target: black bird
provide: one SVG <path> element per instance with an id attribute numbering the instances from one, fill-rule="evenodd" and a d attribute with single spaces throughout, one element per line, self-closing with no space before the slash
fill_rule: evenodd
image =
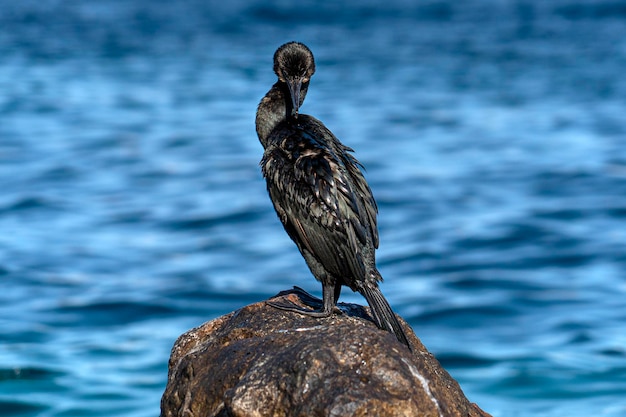
<path id="1" fill-rule="evenodd" d="M 407 338 L 395 315 L 379 288 L 378 283 L 382 278 L 375 264 L 375 251 L 379 243 L 376 218 L 377 206 L 370 189 L 360 169 L 361 165 L 351 153 L 352 149 L 342 144 L 322 122 L 311 116 L 299 113 L 315 68 L 312 52 L 303 43 L 291 42 L 279 47 L 275 53 L 273 67 L 278 79 L 258 105 L 256 117 L 256 129 L 259 139 L 265 150 L 261 163 L 262 172 L 267 182 L 267 188 L 275 209 L 287 233 L 296 244 L 314 276 L 323 284 L 323 306 L 321 310 L 311 310 L 281 304 L 269 303 L 275 307 L 315 317 L 326 317 L 333 314 L 343 284 L 366 297 L 376 325 L 395 334 L 398 340 L 410 348 Z"/>

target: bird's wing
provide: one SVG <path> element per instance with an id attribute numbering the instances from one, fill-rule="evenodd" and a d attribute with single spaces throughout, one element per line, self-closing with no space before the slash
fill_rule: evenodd
<path id="1" fill-rule="evenodd" d="M 356 166 L 351 170 L 345 166 L 343 158 L 339 156 L 328 146 L 321 145 L 317 139 L 305 130 L 292 130 L 275 146 L 267 148 L 262 161 L 263 173 L 267 180 L 270 196 L 282 222 L 291 238 L 297 243 L 301 250 L 306 249 L 330 272 L 349 281 L 351 277 L 362 277 L 365 273 L 363 251 L 367 246 L 367 234 L 377 226 L 371 224 L 371 208 L 365 208 L 363 202 L 363 191 L 371 197 L 371 193 L 364 179 L 355 182 L 354 176 L 363 177 Z"/>
<path id="2" fill-rule="evenodd" d="M 350 148 L 342 145 L 343 150 L 342 155 L 344 159 L 344 164 L 347 168 L 348 173 L 351 178 L 357 192 L 361 197 L 367 218 L 367 222 L 364 223 L 370 226 L 369 227 L 374 247 L 378 249 L 379 243 L 379 238 L 377 224 L 377 218 L 378 208 L 370 188 L 361 171 L 363 167 L 360 163 L 350 152 L 354 151 Z"/>

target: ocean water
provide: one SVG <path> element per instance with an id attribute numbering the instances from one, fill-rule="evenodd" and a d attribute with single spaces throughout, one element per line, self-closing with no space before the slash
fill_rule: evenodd
<path id="1" fill-rule="evenodd" d="M 378 257 L 386 298 L 461 385 L 468 398 L 495 416 L 626 416 L 626 1 L 618 0 L 349 1 L 345 2 L 288 1 L 0 0 L 0 417 L 156 416 L 165 385 L 169 352 L 177 336 L 196 325 L 296 285 L 318 294 L 321 290 L 275 217 L 258 165 L 262 151 L 254 130 L 255 106 L 274 81 L 270 60 L 277 46 L 292 39 L 307 43 L 316 55 L 317 69 L 302 111 L 319 117 L 343 142 L 354 148 L 379 204 L 380 247 Z M 361 297 L 344 290 L 342 301 L 365 303 Z"/>

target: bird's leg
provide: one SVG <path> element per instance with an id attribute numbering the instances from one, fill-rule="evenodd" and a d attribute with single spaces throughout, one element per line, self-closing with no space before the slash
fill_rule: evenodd
<path id="1" fill-rule="evenodd" d="M 341 292 L 342 285 L 339 283 L 335 283 L 334 294 L 334 305 L 336 306 L 338 302 L 339 297 Z"/>
<path id="2" fill-rule="evenodd" d="M 341 312 L 336 306 L 336 300 L 341 290 L 340 285 L 336 283 L 335 285 L 323 285 L 323 301 L 311 295 L 299 287 L 294 287 L 295 292 L 297 293 L 303 303 L 313 308 L 311 310 L 303 308 L 292 303 L 279 303 L 268 300 L 267 304 L 278 309 L 294 312 L 312 317 L 321 318 L 331 316 L 335 310 Z"/>

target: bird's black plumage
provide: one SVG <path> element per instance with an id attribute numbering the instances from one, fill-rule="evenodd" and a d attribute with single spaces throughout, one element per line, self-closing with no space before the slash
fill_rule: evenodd
<path id="1" fill-rule="evenodd" d="M 382 278 L 375 265 L 375 250 L 379 244 L 376 218 L 377 207 L 371 191 L 350 148 L 342 144 L 324 124 L 312 116 L 299 114 L 299 108 L 307 93 L 309 81 L 315 70 L 314 58 L 310 50 L 303 43 L 291 42 L 280 46 L 274 56 L 274 71 L 279 78 L 259 104 L 256 117 L 256 128 L 259 139 L 265 150 L 261 163 L 269 194 L 278 215 L 288 234 L 298 247 L 314 276 L 323 284 L 323 308 L 319 311 L 273 304 L 277 307 L 319 317 L 329 316 L 335 307 L 343 284 L 360 293 L 367 299 L 378 327 L 393 332 L 399 341 L 410 347 L 406 335 L 378 286 Z"/>

